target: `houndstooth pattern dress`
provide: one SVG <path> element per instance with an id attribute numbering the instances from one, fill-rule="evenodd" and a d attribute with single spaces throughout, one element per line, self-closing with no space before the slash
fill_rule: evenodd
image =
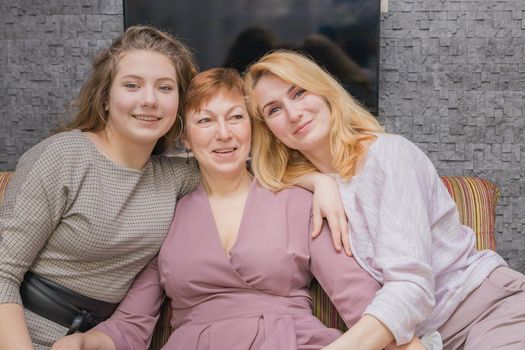
<path id="1" fill-rule="evenodd" d="M 194 160 L 187 165 L 184 160 L 162 156 L 153 156 L 142 170 L 131 169 L 114 163 L 100 153 L 86 136 L 78 130 L 57 134 L 39 143 L 21 157 L 14 175 L 6 191 L 0 212 L 0 303 L 21 303 L 19 287 L 24 275 L 28 270 L 84 295 L 108 302 L 119 302 L 127 292 L 134 278 L 158 252 L 171 224 L 177 199 L 195 188 L 199 181 L 198 168 Z M 27 323 L 36 349 L 46 349 L 67 332 L 66 328 L 25 310 Z"/>

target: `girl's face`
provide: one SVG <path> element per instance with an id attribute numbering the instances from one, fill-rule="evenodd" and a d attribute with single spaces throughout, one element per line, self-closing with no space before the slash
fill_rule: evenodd
<path id="1" fill-rule="evenodd" d="M 203 176 L 211 176 L 226 178 L 237 175 L 246 170 L 246 161 L 249 155 L 251 144 L 251 125 L 243 96 L 235 92 L 219 92 L 197 110 L 188 112 L 185 117 L 185 125 L 184 142 L 187 147 L 191 149 L 198 162 Z"/>
<path id="2" fill-rule="evenodd" d="M 114 140 L 128 146 L 133 145 L 139 145 L 153 148 L 158 140 L 171 129 L 176 119 L 179 102 L 177 79 L 175 68 L 169 58 L 157 52 L 141 50 L 129 50 L 122 56 L 117 64 L 116 73 L 109 92 L 109 98 L 106 108 L 109 113 L 108 126 L 112 132 Z"/>
<path id="3" fill-rule="evenodd" d="M 261 112 L 268 127 L 277 138 L 288 147 L 306 154 L 328 144 L 329 140 L 331 111 L 326 101 L 320 96 L 287 82 L 272 74 L 264 74 L 253 89 L 258 108 Z"/>

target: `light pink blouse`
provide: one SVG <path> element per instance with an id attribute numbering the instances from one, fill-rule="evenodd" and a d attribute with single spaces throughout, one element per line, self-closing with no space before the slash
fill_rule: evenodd
<path id="1" fill-rule="evenodd" d="M 475 236 L 469 227 L 461 225 L 456 205 L 444 186 L 431 162 L 421 150 L 403 137 L 389 134 L 377 134 L 377 138 L 369 148 L 364 167 L 361 172 L 347 182 L 336 176 L 345 209 L 349 220 L 349 234 L 352 251 L 358 263 L 383 286 L 365 312 L 381 320 L 392 332 L 398 344 L 408 343 L 415 336 L 429 335 L 445 322 L 462 300 L 473 290 L 497 267 L 506 265 L 503 259 L 493 251 L 476 251 L 475 246 Z"/>

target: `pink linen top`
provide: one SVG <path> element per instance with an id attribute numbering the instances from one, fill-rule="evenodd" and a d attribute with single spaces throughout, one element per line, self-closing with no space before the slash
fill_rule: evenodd
<path id="1" fill-rule="evenodd" d="M 311 193 L 297 188 L 274 193 L 263 188 L 254 180 L 247 198 L 237 238 L 228 257 L 223 250 L 206 194 L 201 186 L 179 202 L 172 226 L 159 254 L 140 275 L 115 313 L 110 319 L 95 328 L 110 336 L 118 349 L 146 349 L 150 340 L 164 292 L 170 298 L 173 311 L 171 323 L 175 330 L 163 349 L 175 350 L 212 349 L 260 350 L 319 349 L 333 341 L 342 334 L 338 330 L 326 328 L 312 314 L 311 299 L 308 288 L 313 273 L 330 297 L 349 326 L 356 323 L 380 286 L 371 276 L 358 266 L 354 258 L 335 252 L 329 232 L 324 232 L 313 241 L 310 237 Z"/>
<path id="2" fill-rule="evenodd" d="M 503 259 L 493 251 L 476 251 L 475 246 L 475 236 L 471 229 L 461 224 L 455 203 L 443 184 L 430 160 L 418 147 L 401 136 L 389 134 L 376 134 L 377 138 L 369 147 L 364 167 L 360 173 L 346 181 L 335 175 L 346 212 L 349 219 L 349 237 L 353 254 L 358 263 L 383 286 L 364 312 L 381 320 L 392 332 L 398 345 L 409 342 L 413 336 L 429 335 L 438 329 L 449 317 L 464 298 L 482 283 L 489 273 L 497 267 L 506 265 Z"/>

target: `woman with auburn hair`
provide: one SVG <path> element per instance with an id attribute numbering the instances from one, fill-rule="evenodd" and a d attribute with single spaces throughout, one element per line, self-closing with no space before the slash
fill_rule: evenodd
<path id="1" fill-rule="evenodd" d="M 57 339 L 77 331 L 85 331 L 110 316 L 138 274 L 158 252 L 169 228 L 177 199 L 195 188 L 198 182 L 198 169 L 195 163 L 158 155 L 179 133 L 176 121 L 180 108 L 179 102 L 184 96 L 190 81 L 197 71 L 192 55 L 186 46 L 171 36 L 152 27 L 137 26 L 128 28 L 112 45 L 95 56 L 92 70 L 77 99 L 78 114 L 68 129 L 44 140 L 26 152 L 21 158 L 5 194 L 0 213 L 0 349 L 48 349 Z"/>
<path id="2" fill-rule="evenodd" d="M 377 121 L 348 94 L 333 77 L 308 58 L 294 52 L 278 51 L 263 57 L 248 69 L 245 78 L 249 110 L 254 118 L 253 157 L 253 171 L 265 187 L 275 190 L 286 188 L 299 176 L 314 171 L 330 174 L 336 179 L 346 212 L 350 218 L 348 239 L 355 259 L 382 286 L 358 322 L 344 335 L 325 349 L 348 349 L 359 345 L 367 349 L 381 349 L 393 340 L 399 345 L 408 342 L 415 336 L 425 336 L 437 330 L 441 333 L 445 349 L 523 349 L 525 342 L 523 331 L 525 324 L 525 277 L 520 273 L 510 269 L 499 255 L 492 251 L 475 251 L 475 236 L 470 228 L 461 225 L 455 204 L 437 174 L 430 160 L 411 142 L 400 136 L 384 133 Z"/>
<path id="3" fill-rule="evenodd" d="M 144 349 L 148 346 L 164 293 L 170 298 L 173 310 L 171 324 L 175 329 L 163 349 L 172 350 L 222 349 L 259 350 L 321 349 L 342 335 L 340 331 L 327 328 L 313 316 L 308 286 L 313 274 L 322 284 L 349 325 L 355 323 L 380 285 L 358 266 L 354 258 L 335 252 L 328 232 L 313 241 L 309 236 L 312 194 L 296 187 L 275 193 L 262 187 L 246 167 L 251 143 L 251 122 L 245 106 L 243 80 L 234 69 L 214 68 L 198 74 L 192 81 L 185 100 L 183 142 L 195 155 L 201 169 L 201 184 L 196 190 L 179 201 L 171 229 L 158 255 L 140 275 L 112 317 L 88 332 L 65 337 L 52 350 Z M 417 338 L 407 349 L 422 349 Z"/>

